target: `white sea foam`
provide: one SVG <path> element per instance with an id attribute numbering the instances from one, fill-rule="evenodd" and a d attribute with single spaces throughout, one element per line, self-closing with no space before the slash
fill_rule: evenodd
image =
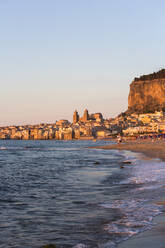
<path id="1" fill-rule="evenodd" d="M 151 228 L 152 224 L 153 217 L 161 213 L 161 207 L 147 202 L 143 199 L 141 200 L 137 200 L 125 199 L 127 200 L 115 201 L 111 204 L 106 203 L 100 205 L 101 207 L 114 209 L 118 209 L 122 212 L 123 217 L 115 221 L 113 221 L 108 224 L 104 225 L 103 229 L 110 234 L 114 234 L 119 235 L 118 241 L 121 241 L 138 233 L 146 230 Z"/>
<path id="2" fill-rule="evenodd" d="M 6 150 L 8 148 L 4 147 L 0 147 L 0 150 Z"/>
<path id="3" fill-rule="evenodd" d="M 80 243 L 74 246 L 72 247 L 75 248 L 87 248 L 87 245 Z"/>
<path id="4" fill-rule="evenodd" d="M 123 217 L 117 220 L 104 225 L 103 229 L 110 234 L 120 235 L 116 242 L 120 242 L 140 232 L 150 229 L 152 225 L 153 218 L 161 213 L 163 207 L 152 203 L 152 191 L 164 187 L 165 177 L 165 163 L 157 159 L 156 160 L 146 161 L 139 160 L 138 157 L 129 156 L 126 152 L 126 158 L 134 162 L 133 166 L 126 166 L 124 171 L 129 173 L 127 178 L 117 183 L 124 187 L 130 185 L 135 185 L 135 187 L 129 189 L 130 195 L 124 199 L 120 200 L 115 200 L 109 203 L 107 202 L 100 204 L 100 207 L 112 209 L 118 209 Z M 142 198 L 140 193 L 141 191 L 144 195 L 148 194 L 146 198 Z"/>
<path id="5" fill-rule="evenodd" d="M 132 169 L 130 176 L 127 178 L 129 179 L 123 180 L 119 183 L 122 184 L 129 184 L 127 183 L 134 184 L 138 184 L 155 183 L 159 183 L 165 179 L 165 163 L 159 160 L 160 159 L 146 160 L 139 160 L 138 155 L 134 153 L 131 154 L 130 152 L 124 151 L 123 154 L 124 155 L 126 159 L 133 161 Z"/>
<path id="6" fill-rule="evenodd" d="M 115 248 L 116 246 L 116 244 L 114 242 L 110 241 L 104 244 L 98 244 L 98 247 L 101 248 Z"/>

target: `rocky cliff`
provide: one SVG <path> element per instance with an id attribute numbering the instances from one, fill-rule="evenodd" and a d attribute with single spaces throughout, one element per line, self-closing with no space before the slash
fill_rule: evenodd
<path id="1" fill-rule="evenodd" d="M 127 112 L 130 113 L 144 113 L 158 111 L 163 109 L 161 108 L 165 108 L 165 78 L 162 78 L 150 80 L 140 80 L 135 78 L 135 79 L 130 85 L 130 90 L 128 100 L 128 108 Z"/>

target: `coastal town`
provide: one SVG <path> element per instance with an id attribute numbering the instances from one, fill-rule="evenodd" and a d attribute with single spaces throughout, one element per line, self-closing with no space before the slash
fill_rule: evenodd
<path id="1" fill-rule="evenodd" d="M 0 62 L 0 79 L 1 85 L 0 114 L 0 248 L 165 248 L 165 68 L 164 47 L 165 0 L 134 1 L 128 0 L 19 0 L 0 0 L 0 45 L 1 49 Z"/>
<path id="2" fill-rule="evenodd" d="M 69 140 L 76 139 L 74 140 L 107 139 L 115 138 L 118 136 L 126 138 L 135 138 L 146 135 L 149 136 L 159 135 L 160 136 L 165 135 L 165 69 L 162 69 L 155 73 L 140 76 L 139 78 L 135 78 L 130 85 L 130 89 L 128 99 L 128 109 L 124 112 L 120 113 L 117 117 L 113 118 L 105 119 L 102 113 L 90 113 L 86 108 L 84 111 L 83 116 L 79 116 L 78 110 L 74 110 L 72 122 L 63 119 L 51 124 L 43 123 L 36 125 L 30 125 L 10 126 L 0 127 L 0 139 L 34 140 Z"/>
<path id="3" fill-rule="evenodd" d="M 74 139 L 78 140 L 99 139 L 109 139 L 117 137 L 119 135 L 126 137 L 135 137 L 138 135 L 154 135 L 161 134 L 165 133 L 165 113 L 162 111 L 156 111 L 153 113 L 139 114 L 135 113 L 128 115 L 126 113 L 122 113 L 115 118 L 105 119 L 101 113 L 96 113 L 90 114 L 86 108 L 82 117 L 81 118 L 76 110 L 73 114 L 73 119 L 72 123 L 67 120 L 60 120 L 55 122 L 51 124 L 43 123 L 36 125 L 30 125 L 10 126 L 0 127 L 0 139 L 6 139 L 29 140 L 70 140 Z"/>

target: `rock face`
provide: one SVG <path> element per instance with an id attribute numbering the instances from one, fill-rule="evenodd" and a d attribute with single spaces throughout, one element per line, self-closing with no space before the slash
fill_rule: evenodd
<path id="1" fill-rule="evenodd" d="M 161 108 L 165 108 L 165 78 L 160 78 L 162 79 L 144 80 L 146 81 L 138 80 L 139 81 L 134 80 L 130 85 L 130 90 L 128 100 L 128 113 L 146 113 L 150 112 L 159 111 L 163 109 Z"/>

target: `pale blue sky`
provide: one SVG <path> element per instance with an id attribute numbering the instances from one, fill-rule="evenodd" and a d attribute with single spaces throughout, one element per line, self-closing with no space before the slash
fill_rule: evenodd
<path id="1" fill-rule="evenodd" d="M 108 118 L 116 115 L 127 109 L 127 100 L 129 89 L 129 85 L 135 76 L 153 72 L 165 66 L 165 34 L 164 30 L 165 22 L 165 0 L 159 0 L 46 0 L 0 0 L 0 84 L 1 88 L 0 95 L 0 125 L 21 124 L 29 123 L 52 122 L 63 118 L 71 120 L 73 111 L 76 109 L 82 114 L 84 108 L 88 108 L 90 112 L 102 112 L 104 116 Z"/>

